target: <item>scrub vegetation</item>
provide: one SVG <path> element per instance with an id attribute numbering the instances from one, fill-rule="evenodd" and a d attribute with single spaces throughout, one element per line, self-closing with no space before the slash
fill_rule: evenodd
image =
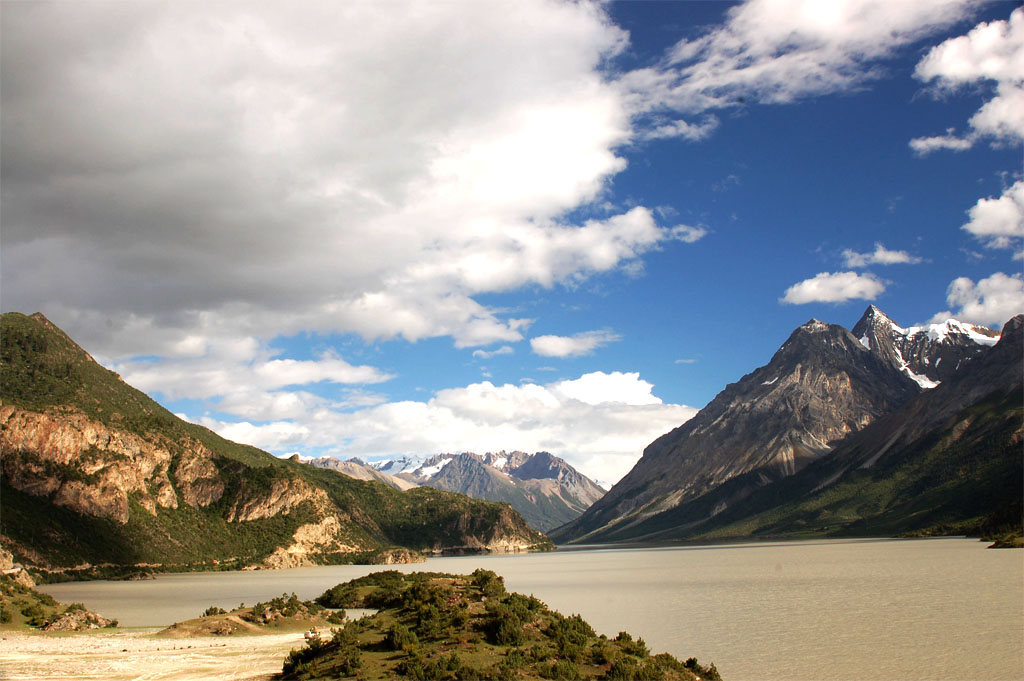
<path id="1" fill-rule="evenodd" d="M 312 638 L 304 648 L 293 650 L 284 663 L 281 679 L 355 678 L 365 680 L 403 678 L 422 680 L 477 679 L 508 681 L 515 679 L 606 679 L 630 681 L 720 679 L 714 665 L 702 666 L 694 657 L 682 662 L 667 653 L 652 655 L 643 640 L 623 631 L 613 638 L 599 634 L 579 615 L 565 616 L 549 609 L 537 598 L 507 591 L 502 578 L 491 571 L 479 569 L 469 575 L 384 571 L 337 585 L 316 599 L 321 606 L 377 608 L 376 614 L 331 630 L 330 634 Z"/>

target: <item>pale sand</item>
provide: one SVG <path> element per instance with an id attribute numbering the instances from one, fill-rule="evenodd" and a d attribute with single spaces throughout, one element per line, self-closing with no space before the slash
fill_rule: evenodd
<path id="1" fill-rule="evenodd" d="M 238 681 L 264 681 L 280 671 L 290 649 L 304 646 L 303 633 L 244 636 L 203 637 L 183 639 L 152 638 L 157 629 L 63 635 L 6 633 L 0 639 L 0 679 L 7 681 L 49 680 L 114 681 L 140 680 L 149 681 L 204 681 L 224 679 Z"/>

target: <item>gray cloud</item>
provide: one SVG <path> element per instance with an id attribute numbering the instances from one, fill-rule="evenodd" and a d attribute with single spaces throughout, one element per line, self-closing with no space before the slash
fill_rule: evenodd
<path id="1" fill-rule="evenodd" d="M 636 263 L 638 256 L 673 236 L 643 208 L 583 225 L 562 224 L 559 215 L 598 198 L 608 178 L 626 166 L 613 150 L 629 140 L 631 123 L 617 91 L 603 80 L 598 65 L 624 47 L 626 35 L 608 21 L 600 7 L 536 1 L 510 4 L 500 12 L 479 3 L 419 5 L 384 12 L 367 4 L 303 3 L 300 9 L 270 2 L 220 3 L 201 7 L 186 3 L 16 3 L 5 8 L 2 28 L 4 304 L 7 309 L 41 310 L 106 354 L 168 352 L 184 337 L 203 333 L 210 340 L 248 335 L 264 337 L 304 330 L 354 332 L 369 338 L 452 336 L 460 346 L 519 340 L 521 323 L 477 304 L 474 295 L 537 283 L 547 286 Z"/>

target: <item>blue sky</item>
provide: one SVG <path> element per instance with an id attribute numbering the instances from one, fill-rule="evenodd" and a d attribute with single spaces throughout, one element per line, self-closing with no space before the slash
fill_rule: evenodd
<path id="1" fill-rule="evenodd" d="M 602 482 L 625 475 L 650 440 L 688 419 L 724 386 L 766 362 L 794 328 L 813 317 L 851 327 L 870 302 L 907 327 L 950 317 L 995 327 L 1023 309 L 1024 11 L 1015 3 L 853 1 L 637 2 L 591 5 L 532 0 L 514 3 L 304 3 L 296 13 L 268 4 L 7 3 L 3 9 L 3 309 L 45 313 L 105 364 L 188 419 L 280 454 L 377 457 L 468 450 L 548 449 Z"/>

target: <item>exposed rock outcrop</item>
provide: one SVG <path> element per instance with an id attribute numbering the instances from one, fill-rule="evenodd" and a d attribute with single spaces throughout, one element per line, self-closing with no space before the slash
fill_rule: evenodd
<path id="1" fill-rule="evenodd" d="M 281 514 L 287 514 L 304 501 L 312 501 L 318 506 L 322 507 L 328 503 L 326 494 L 323 490 L 315 489 L 305 482 L 297 479 L 276 479 L 271 482 L 270 490 L 258 490 L 246 485 L 226 515 L 227 522 L 244 522 L 268 518 Z"/>
<path id="2" fill-rule="evenodd" d="M 117 626 L 117 621 L 84 609 L 71 609 L 59 615 L 43 627 L 43 631 L 82 631 L 94 629 L 113 627 Z"/>
<path id="3" fill-rule="evenodd" d="M 316 555 L 355 553 L 368 550 L 368 548 L 344 543 L 339 539 L 342 534 L 342 524 L 337 516 L 324 517 L 319 523 L 311 523 L 300 526 L 293 535 L 294 542 L 287 547 L 280 547 L 263 561 L 263 567 L 274 569 L 309 566 L 319 564 L 311 558 Z"/>
<path id="4" fill-rule="evenodd" d="M 149 512 L 155 514 L 158 506 L 174 508 L 178 503 L 166 471 L 172 457 L 168 450 L 134 434 L 112 429 L 73 410 L 65 410 L 42 413 L 28 411 L 11 406 L 2 406 L 0 410 L 0 450 L 3 454 L 3 473 L 14 488 L 36 496 L 52 496 L 53 502 L 84 514 L 111 519 L 124 525 L 129 520 L 129 495 L 134 495 Z M 155 496 L 150 490 L 152 486 L 158 490 Z"/>

